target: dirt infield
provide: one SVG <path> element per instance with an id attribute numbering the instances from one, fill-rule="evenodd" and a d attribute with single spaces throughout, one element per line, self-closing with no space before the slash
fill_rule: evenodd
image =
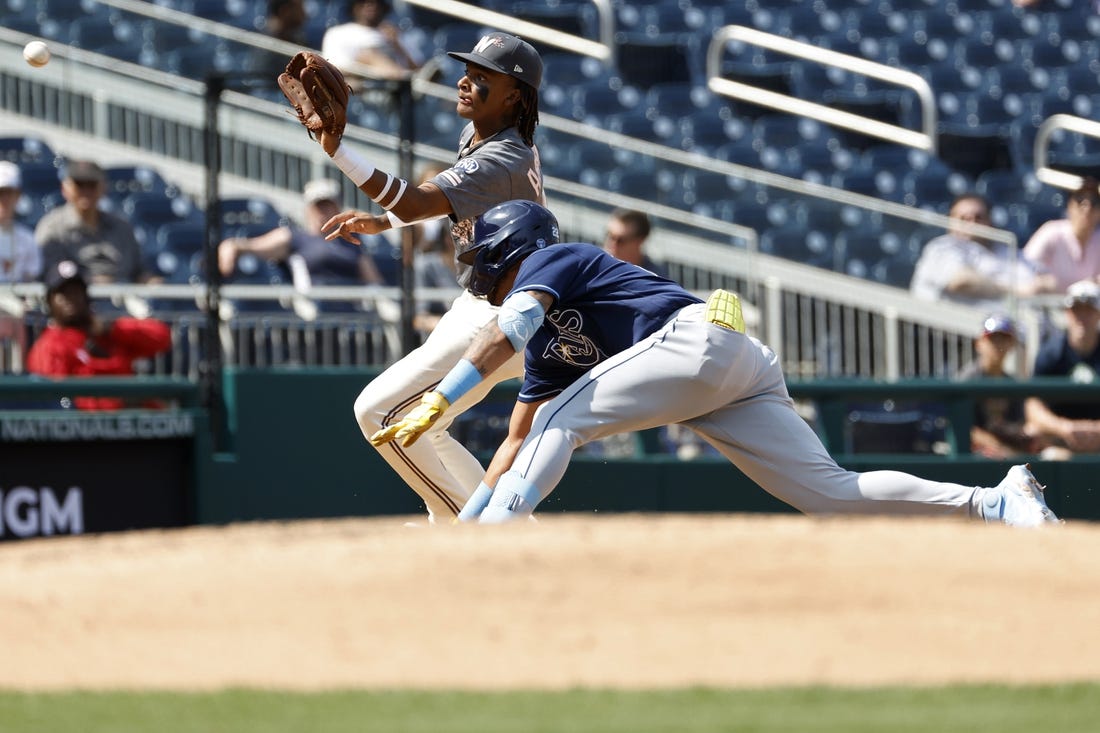
<path id="1" fill-rule="evenodd" d="M 52 539 L 0 545 L 0 687 L 17 689 L 128 688 L 208 689 L 229 686 L 293 688 L 512 688 L 625 687 L 929 684 L 992 681 L 1019 683 L 1100 679 L 1100 525 L 1070 524 L 1052 531 L 1022 531 L 962 523 L 906 520 L 817 520 L 794 516 L 546 516 L 537 525 L 408 529 L 401 518 L 267 524 Z"/>

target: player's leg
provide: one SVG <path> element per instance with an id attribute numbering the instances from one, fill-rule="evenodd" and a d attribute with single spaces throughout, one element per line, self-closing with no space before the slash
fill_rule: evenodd
<path id="1" fill-rule="evenodd" d="M 480 515 L 483 522 L 507 521 L 530 512 L 560 481 L 576 448 L 588 442 L 619 433 L 651 428 L 683 420 L 710 410 L 715 403 L 714 390 L 730 367 L 729 360 L 713 358 L 714 343 L 707 340 L 708 325 L 700 319 L 701 305 L 646 339 L 601 363 L 540 408 L 510 470 L 499 479 L 488 508 Z"/>
<path id="2" fill-rule="evenodd" d="M 496 310 L 485 301 L 465 293 L 458 297 L 422 346 L 391 366 L 366 386 L 355 401 L 354 414 L 365 437 L 398 420 L 419 402 L 421 395 L 435 387 L 461 357 L 477 332 L 496 316 Z M 448 429 L 457 417 L 484 398 L 496 383 L 522 376 L 522 354 L 517 354 L 507 364 L 453 404 L 435 425 L 411 447 L 404 448 L 396 440 L 379 447 L 379 454 L 424 501 L 431 517 L 447 520 L 455 516 L 483 476 L 484 469 L 473 455 L 449 435 Z"/>
<path id="3" fill-rule="evenodd" d="M 817 435 L 797 412 L 785 391 L 767 392 L 684 422 L 728 458 L 747 476 L 771 494 L 805 513 L 948 515 L 970 516 L 976 487 L 930 481 L 898 471 L 853 472 L 840 467 L 825 449 Z"/>
<path id="4" fill-rule="evenodd" d="M 730 400 L 726 406 L 683 423 L 701 435 L 765 490 L 803 512 L 940 516 L 950 515 L 1030 526 L 1057 520 L 1044 503 L 1041 489 L 1025 467 L 1015 467 L 997 487 L 987 488 L 927 480 L 904 472 L 887 470 L 859 473 L 841 468 L 826 450 L 817 435 L 797 413 L 788 395 L 776 358 L 760 344 L 761 364 L 751 398 Z"/>

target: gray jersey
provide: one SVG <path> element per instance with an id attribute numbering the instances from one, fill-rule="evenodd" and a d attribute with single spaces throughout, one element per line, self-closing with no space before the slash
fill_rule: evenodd
<path id="1" fill-rule="evenodd" d="M 471 278 L 471 267 L 457 262 L 457 256 L 471 247 L 474 220 L 488 209 L 504 201 L 520 199 L 544 204 L 541 169 L 537 149 L 526 145 L 514 127 L 506 128 L 474 147 L 469 146 L 475 130 L 470 122 L 460 136 L 458 160 L 453 167 L 435 176 L 431 181 L 442 190 L 451 204 L 453 215 L 452 233 L 455 244 L 456 272 L 459 284 L 467 288 Z"/>
<path id="2" fill-rule="evenodd" d="M 92 228 L 85 225 L 70 203 L 44 214 L 36 229 L 35 236 L 42 250 L 44 268 L 48 270 L 62 260 L 73 260 L 93 279 L 121 283 L 142 281 L 144 274 L 140 246 L 136 239 L 132 226 L 125 220 L 108 212 L 100 211 L 98 227 Z"/>

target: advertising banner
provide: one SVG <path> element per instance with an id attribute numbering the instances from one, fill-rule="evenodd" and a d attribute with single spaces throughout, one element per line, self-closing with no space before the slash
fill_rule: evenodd
<path id="1" fill-rule="evenodd" d="M 34 537 L 182 526 L 193 521 L 191 490 L 194 455 L 194 417 L 186 411 L 155 411 L 83 412 L 66 410 L 46 412 L 14 411 L 0 412 L 0 541 Z"/>

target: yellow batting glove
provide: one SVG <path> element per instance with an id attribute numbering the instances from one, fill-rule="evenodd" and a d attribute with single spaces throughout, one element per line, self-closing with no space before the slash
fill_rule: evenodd
<path id="1" fill-rule="evenodd" d="M 400 440 L 402 447 L 410 447 L 426 431 L 434 424 L 449 406 L 448 400 L 439 393 L 434 391 L 426 393 L 422 396 L 421 403 L 399 421 L 375 433 L 369 438 L 369 442 L 376 447 L 394 440 Z"/>

